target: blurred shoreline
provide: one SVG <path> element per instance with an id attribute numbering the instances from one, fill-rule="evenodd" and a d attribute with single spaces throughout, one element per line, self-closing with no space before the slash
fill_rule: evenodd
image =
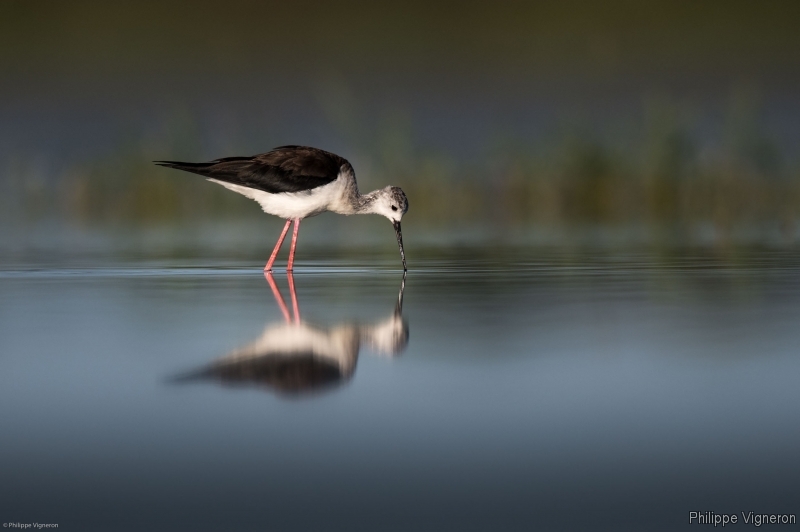
<path id="1" fill-rule="evenodd" d="M 374 132 L 369 141 L 353 142 L 352 158 L 362 191 L 391 184 L 402 186 L 410 199 L 409 220 L 436 233 L 451 232 L 462 226 L 470 233 L 504 234 L 530 230 L 537 234 L 584 233 L 587 226 L 597 225 L 601 233 L 631 234 L 636 242 L 646 235 L 683 232 L 693 241 L 723 240 L 748 241 L 758 232 L 771 239 L 796 240 L 800 215 L 800 166 L 792 155 L 784 152 L 762 123 L 755 97 L 733 94 L 725 126 L 713 134 L 701 131 L 687 107 L 663 102 L 652 104 L 641 111 L 638 123 L 606 135 L 566 126 L 548 136 L 534 140 L 510 137 L 486 147 L 484 157 L 467 160 L 427 148 L 408 125 L 398 124 Z M 167 121 L 157 133 L 141 132 L 103 156 L 56 163 L 44 152 L 30 155 L 0 154 L 0 227 L 22 229 L 44 223 L 64 224 L 77 229 L 147 229 L 185 224 L 256 221 L 264 218 L 257 204 L 192 175 L 153 166 L 152 160 L 168 157 L 177 160 L 207 160 L 214 157 L 248 153 L 235 138 L 217 138 L 213 144 L 231 146 L 207 157 L 202 138 L 221 136 L 217 130 L 202 131 L 199 118 L 184 116 L 179 124 Z"/>

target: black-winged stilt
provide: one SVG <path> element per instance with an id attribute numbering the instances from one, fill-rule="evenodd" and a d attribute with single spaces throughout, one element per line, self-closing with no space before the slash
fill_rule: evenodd
<path id="1" fill-rule="evenodd" d="M 302 219 L 328 211 L 346 215 L 359 214 L 378 214 L 386 217 L 393 223 L 405 272 L 406 266 L 401 229 L 401 219 L 408 209 L 408 200 L 401 188 L 389 186 L 366 194 L 360 194 L 352 165 L 345 159 L 335 154 L 312 147 L 290 145 L 276 148 L 269 152 L 249 157 L 227 157 L 204 163 L 193 163 L 170 161 L 154 161 L 159 165 L 195 173 L 258 202 L 265 212 L 286 219 L 286 223 L 264 270 L 270 271 L 291 224 L 295 222 L 287 270 L 292 271 L 299 226 Z"/>
<path id="2" fill-rule="evenodd" d="M 408 325 L 402 314 L 403 295 L 405 280 L 404 274 L 394 311 L 391 315 L 376 323 L 347 322 L 329 327 L 316 326 L 301 320 L 292 273 L 287 273 L 293 313 L 291 314 L 269 271 L 264 273 L 284 318 L 283 322 L 268 323 L 259 338 L 249 344 L 234 350 L 203 367 L 172 378 L 172 382 L 187 382 L 202 379 L 212 379 L 228 384 L 254 384 L 267 387 L 279 393 L 294 395 L 326 389 L 347 381 L 353 376 L 361 347 L 366 344 L 375 354 L 397 356 L 406 348 L 409 336 Z"/>

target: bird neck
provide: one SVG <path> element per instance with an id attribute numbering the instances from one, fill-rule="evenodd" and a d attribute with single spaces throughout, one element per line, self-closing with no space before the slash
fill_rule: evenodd
<path id="1" fill-rule="evenodd" d="M 352 203 L 353 207 L 353 214 L 370 214 L 375 212 L 374 207 L 380 191 L 376 190 L 365 194 L 360 194 L 356 189 L 354 199 Z"/>

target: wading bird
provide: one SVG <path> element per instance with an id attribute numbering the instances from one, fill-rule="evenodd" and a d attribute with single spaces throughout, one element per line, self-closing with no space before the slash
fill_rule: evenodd
<path id="1" fill-rule="evenodd" d="M 270 271 L 291 224 L 295 223 L 287 269 L 292 272 L 300 220 L 327 211 L 345 215 L 360 214 L 379 214 L 389 219 L 394 226 L 404 271 L 406 266 L 401 229 L 401 219 L 408 209 L 408 200 L 401 188 L 390 186 L 365 194 L 359 192 L 353 167 L 346 159 L 332 153 L 312 147 L 290 145 L 276 148 L 269 152 L 251 157 L 227 157 L 204 163 L 193 163 L 170 161 L 154 161 L 159 165 L 195 173 L 258 202 L 265 212 L 285 219 L 286 223 L 264 270 Z"/>

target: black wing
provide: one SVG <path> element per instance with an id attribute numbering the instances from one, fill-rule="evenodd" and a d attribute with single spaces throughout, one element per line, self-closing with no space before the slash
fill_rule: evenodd
<path id="1" fill-rule="evenodd" d="M 352 172 L 352 168 L 345 159 L 335 154 L 311 147 L 299 146 L 281 146 L 267 153 L 249 157 L 231 157 L 218 159 L 207 163 L 192 163 L 169 161 L 154 161 L 159 165 L 195 173 L 206 177 L 271 193 L 294 192 L 309 190 L 328 184 L 336 179 L 344 165 Z"/>

